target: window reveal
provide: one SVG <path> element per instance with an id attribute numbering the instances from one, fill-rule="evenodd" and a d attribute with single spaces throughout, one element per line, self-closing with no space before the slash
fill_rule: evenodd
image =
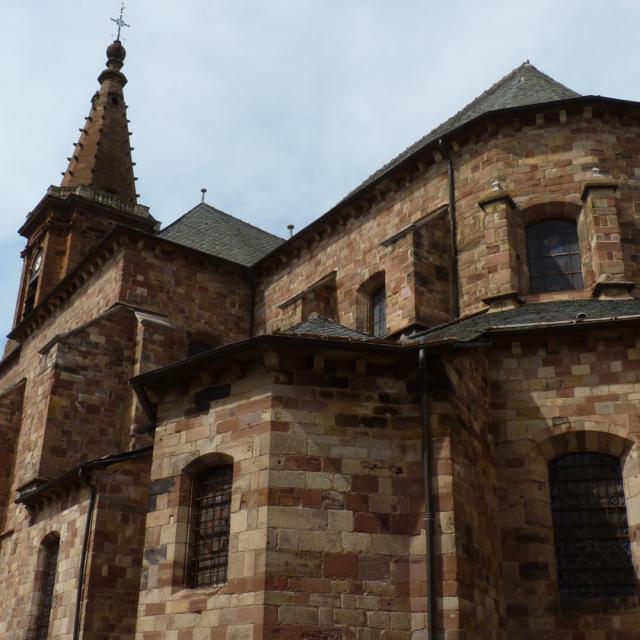
<path id="1" fill-rule="evenodd" d="M 550 219 L 528 225 L 526 230 L 527 250 L 531 293 L 559 291 L 583 288 L 583 275 L 575 221 L 566 219 Z"/>
<path id="2" fill-rule="evenodd" d="M 59 538 L 56 538 L 47 542 L 43 543 L 43 557 L 42 572 L 39 587 L 39 593 L 38 604 L 33 634 L 30 636 L 32 640 L 47 640 L 49 629 L 56 573 L 57 562 L 59 549 Z"/>
<path id="3" fill-rule="evenodd" d="M 635 595 L 635 576 L 631 558 L 628 521 L 622 479 L 620 461 L 617 457 L 600 453 L 583 452 L 568 454 L 557 458 L 549 464 L 552 513 L 560 595 L 565 598 L 614 597 Z"/>
<path id="4" fill-rule="evenodd" d="M 386 332 L 386 291 L 384 286 L 376 290 L 371 297 L 371 333 L 376 337 L 383 337 Z"/>
<path id="5" fill-rule="evenodd" d="M 187 581 L 189 587 L 199 587 L 224 583 L 227 579 L 230 511 L 233 467 L 229 465 L 225 465 L 206 470 L 195 477 L 192 489 L 191 519 Z"/>

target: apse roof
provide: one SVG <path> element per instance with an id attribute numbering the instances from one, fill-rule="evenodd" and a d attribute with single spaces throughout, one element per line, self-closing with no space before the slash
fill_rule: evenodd
<path id="1" fill-rule="evenodd" d="M 451 117 L 410 146 L 384 166 L 370 176 L 349 195 L 376 181 L 381 176 L 420 149 L 436 141 L 455 129 L 482 115 L 494 111 L 545 103 L 579 97 L 580 95 L 539 70 L 527 60 L 498 81 Z"/>
<path id="2" fill-rule="evenodd" d="M 200 203 L 157 234 L 160 237 L 221 258 L 249 267 L 284 242 L 284 240 L 205 203 Z"/>
<path id="3" fill-rule="evenodd" d="M 380 179 L 383 175 L 421 149 L 436 141 L 461 126 L 484 114 L 505 109 L 578 98 L 579 94 L 551 78 L 526 61 L 501 79 L 450 118 L 427 134 L 370 176 L 360 185 L 344 198 L 342 202 Z M 284 240 L 202 202 L 163 230 L 158 235 L 164 238 L 246 266 L 252 266 L 283 244 Z M 304 229 L 293 238 L 303 233 Z"/>

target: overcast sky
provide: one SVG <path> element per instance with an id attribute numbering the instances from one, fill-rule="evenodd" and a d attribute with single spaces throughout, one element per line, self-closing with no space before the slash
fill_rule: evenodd
<path id="1" fill-rule="evenodd" d="M 165 226 L 197 203 L 203 186 L 210 204 L 284 237 L 289 222 L 299 229 L 326 211 L 364 178 L 526 59 L 575 91 L 640 101 L 640 58 L 637 42 L 640 8 L 638 0 L 218 0 L 128 0 L 125 19 L 131 26 L 124 34 L 127 57 L 124 69 L 140 199 Z M 25 0 L 10 3 L 4 0 L 2 9 L 3 99 L 0 103 L 2 206 L 0 221 L 0 325 L 6 334 L 11 327 L 24 242 L 15 232 L 50 184 L 58 184 L 104 65 L 106 48 L 116 32 L 109 18 L 118 15 L 119 0 Z"/>

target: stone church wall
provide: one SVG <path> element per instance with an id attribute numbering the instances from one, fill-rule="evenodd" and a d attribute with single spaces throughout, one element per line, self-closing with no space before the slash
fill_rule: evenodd
<path id="1" fill-rule="evenodd" d="M 144 573 L 137 633 L 138 640 L 153 640 L 182 629 L 196 637 L 203 632 L 221 640 L 284 639 L 306 637 L 383 639 L 408 640 L 424 626 L 425 588 L 422 474 L 418 405 L 396 363 L 361 359 L 334 353 L 269 353 L 263 365 L 253 361 L 205 373 L 189 382 L 187 394 L 174 386 L 163 388 L 152 472 L 153 509 L 148 516 Z M 228 582 L 220 587 L 184 589 L 184 574 L 189 504 L 189 477 L 183 470 L 199 458 L 214 464 L 220 456 L 234 460 L 234 470 Z M 213 402 L 210 409 L 193 416 L 193 395 L 202 387 L 224 381 L 231 383 L 231 397 Z M 448 450 L 439 447 L 437 455 L 444 461 Z M 447 482 L 436 490 L 447 492 Z"/>
<path id="2" fill-rule="evenodd" d="M 456 213 L 460 308 L 462 316 L 485 309 L 484 298 L 513 289 L 530 301 L 558 298 L 558 294 L 528 294 L 523 228 L 527 223 L 553 215 L 575 217 L 576 213 L 595 205 L 582 199 L 584 186 L 596 178 L 616 184 L 612 192 L 594 195 L 603 210 L 596 212 L 598 228 L 581 225 L 585 264 L 600 260 L 600 277 L 639 281 L 640 239 L 635 221 L 640 205 L 640 188 L 635 179 L 635 164 L 630 159 L 640 154 L 640 138 L 637 127 L 626 126 L 626 117 L 587 109 L 569 113 L 556 109 L 537 116 L 506 117 L 491 127 L 481 127 L 458 141 L 451 153 L 455 169 Z M 358 317 L 357 292 L 371 276 L 383 271 L 387 289 L 387 327 L 389 334 L 416 323 L 433 325 L 450 319 L 451 307 L 447 290 L 452 276 L 446 207 L 448 203 L 446 163 L 441 157 L 401 185 L 380 187 L 377 200 L 370 199 L 343 208 L 349 214 L 331 226 L 318 224 L 306 244 L 302 240 L 280 261 L 267 262 L 260 269 L 257 314 L 259 333 L 285 329 L 303 320 L 304 306 L 290 303 L 292 296 L 301 295 L 320 278 L 335 272 L 336 321 L 353 328 L 362 327 Z M 506 228 L 493 227 L 492 212 L 484 211 L 480 203 L 491 188 L 500 188 L 515 202 L 511 214 L 514 230 L 508 239 Z M 589 296 L 588 291 L 562 292 L 560 299 Z M 430 248 L 420 249 L 420 234 L 429 235 Z M 504 269 L 504 276 L 494 274 Z"/>
<path id="3" fill-rule="evenodd" d="M 426 290 L 415 268 L 414 245 L 419 242 L 420 230 L 413 227 L 414 223 L 434 214 L 447 203 L 445 167 L 437 165 L 398 191 L 387 193 L 375 204 L 360 209 L 342 223 L 334 226 L 320 226 L 312 244 L 295 251 L 289 259 L 259 269 L 256 317 L 258 333 L 284 330 L 305 319 L 301 313 L 302 307 L 286 303 L 294 296 L 302 293 L 322 277 L 336 272 L 335 288 L 337 299 L 337 322 L 353 328 L 362 327 L 363 318 L 358 317 L 357 291 L 371 278 L 383 271 L 386 285 L 388 330 L 392 332 L 418 322 L 435 324 L 448 314 L 448 297 L 430 296 L 430 306 L 416 302 L 416 286 Z M 439 270 L 443 260 L 448 263 L 450 258 L 423 250 L 420 255 L 421 271 L 425 269 L 427 277 L 438 268 L 440 281 L 447 281 L 449 273 Z M 438 217 L 437 227 L 444 221 Z"/>
<path id="4" fill-rule="evenodd" d="M 618 640 L 640 638 L 640 608 L 636 598 L 592 599 L 577 604 L 560 600 L 558 588 L 549 489 L 548 462 L 556 456 L 575 451 L 593 451 L 613 454 L 622 458 L 622 470 L 634 566 L 639 567 L 640 485 L 638 401 L 640 397 L 640 343 L 634 330 L 611 329 L 567 332 L 547 337 L 525 337 L 501 342 L 491 356 L 492 405 L 500 501 L 499 518 L 502 546 L 507 628 L 510 634 L 524 640 L 538 639 L 543 630 L 559 640 L 574 639 L 579 631 L 589 629 L 590 635 Z"/>
<path id="5" fill-rule="evenodd" d="M 24 507 L 20 506 L 11 522 L 13 529 L 0 540 L 0 566 L 2 570 L 2 617 L 0 621 L 0 636 L 5 640 L 24 640 L 28 631 L 33 628 L 38 604 L 38 589 L 42 558 L 42 544 L 47 536 L 58 534 L 60 538 L 56 591 L 53 598 L 50 628 L 51 637 L 61 640 L 71 640 L 77 584 L 77 577 L 85 518 L 87 513 L 88 491 L 74 492 L 46 505 L 31 518 Z"/>

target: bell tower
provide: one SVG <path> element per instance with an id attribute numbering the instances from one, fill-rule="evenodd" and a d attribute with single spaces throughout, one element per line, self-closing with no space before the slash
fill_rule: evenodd
<path id="1" fill-rule="evenodd" d="M 136 191 L 124 90 L 127 80 L 122 70 L 127 52 L 119 39 L 120 27 L 123 23 L 120 19 L 117 39 L 107 47 L 107 65 L 98 77 L 99 88 L 91 99 L 90 111 L 83 125 L 59 187 L 51 186 L 44 197 L 29 214 L 19 233 L 28 240 L 22 255 L 24 260 L 22 279 L 15 314 L 14 327 L 24 320 L 115 225 L 129 226 L 151 233 L 158 229 L 158 223 L 150 214 L 148 208 L 138 204 Z"/>

